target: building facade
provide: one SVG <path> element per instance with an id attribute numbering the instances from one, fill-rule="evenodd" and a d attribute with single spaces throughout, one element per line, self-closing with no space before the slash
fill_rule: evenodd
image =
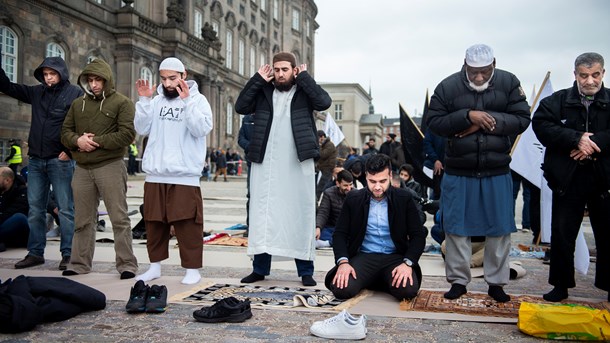
<path id="1" fill-rule="evenodd" d="M 383 133 L 383 129 L 380 114 L 375 114 L 370 93 L 367 93 L 361 85 L 356 83 L 319 83 L 329 94 L 333 101 L 331 106 L 325 113 L 332 115 L 335 121 L 342 131 L 345 136 L 345 144 L 355 148 L 360 153 L 362 153 L 362 145 L 372 137 L 379 143 Z M 321 123 L 319 127 L 323 127 L 323 123 Z"/>
<path id="2" fill-rule="evenodd" d="M 96 58 L 103 58 L 113 68 L 117 90 L 137 102 L 136 80 L 141 78 L 150 80 L 152 84 L 158 84 L 158 65 L 165 57 L 176 56 L 184 62 L 190 78 L 198 82 L 200 92 L 209 100 L 214 116 L 214 129 L 208 137 L 208 147 L 235 148 L 242 118 L 234 112 L 234 104 L 243 86 L 262 64 L 271 63 L 272 55 L 280 51 L 289 51 L 297 55 L 297 63 L 307 63 L 309 73 L 314 74 L 315 37 L 317 8 L 313 0 L 98 0 L 0 0 L 0 48 L 2 67 L 13 82 L 34 85 L 39 83 L 32 74 L 45 56 L 61 56 L 67 61 L 73 85 L 80 72 L 88 62 Z M 5 157 L 8 139 L 17 138 L 27 143 L 31 113 L 30 106 L 22 103 L 0 93 L 0 153 Z M 24 156 L 28 153 L 24 143 Z"/>

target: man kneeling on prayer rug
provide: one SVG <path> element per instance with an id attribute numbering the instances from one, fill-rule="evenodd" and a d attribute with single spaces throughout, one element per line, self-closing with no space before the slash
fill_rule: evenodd
<path id="1" fill-rule="evenodd" d="M 422 280 L 422 274 L 418 261 L 424 250 L 427 230 L 422 224 L 415 202 L 408 191 L 390 186 L 392 178 L 390 158 L 383 154 L 376 154 L 367 160 L 365 168 L 367 184 L 367 188 L 351 191 L 347 196 L 333 235 L 333 248 L 337 265 L 327 273 L 324 284 L 338 299 L 346 299 L 354 297 L 364 288 L 387 292 L 399 300 L 410 299 L 417 296 Z"/>

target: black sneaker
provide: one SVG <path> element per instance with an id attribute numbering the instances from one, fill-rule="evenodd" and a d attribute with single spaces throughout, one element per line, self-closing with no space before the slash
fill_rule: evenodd
<path id="1" fill-rule="evenodd" d="M 149 288 L 146 300 L 146 313 L 161 313 L 165 311 L 167 306 L 167 290 L 166 286 L 162 285 L 154 285 Z"/>
<path id="2" fill-rule="evenodd" d="M 229 297 L 220 300 L 210 307 L 204 307 L 201 309 L 193 312 L 193 316 L 197 321 L 207 323 L 216 323 L 221 322 L 240 323 L 252 317 L 252 314 L 249 300 L 240 301 L 233 297 Z"/>
<path id="3" fill-rule="evenodd" d="M 31 255 L 27 255 L 24 259 L 20 261 L 15 264 L 15 269 L 20 269 L 27 268 L 43 264 L 45 263 L 45 259 L 42 257 Z"/>
<path id="4" fill-rule="evenodd" d="M 58 269 L 64 271 L 62 270 L 66 270 L 69 263 L 70 263 L 71 257 L 72 256 L 63 256 L 61 261 L 60 261 Z"/>
<path id="5" fill-rule="evenodd" d="M 140 313 L 145 312 L 146 308 L 146 303 L 148 294 L 150 287 L 144 284 L 143 280 L 138 280 L 135 284 L 131 289 L 130 296 L 129 300 L 126 305 L 126 311 L 129 313 Z"/>

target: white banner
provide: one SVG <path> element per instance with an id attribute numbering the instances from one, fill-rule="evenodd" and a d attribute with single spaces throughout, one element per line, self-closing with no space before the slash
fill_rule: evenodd
<path id="1" fill-rule="evenodd" d="M 552 200 L 552 192 L 549 188 L 541 170 L 545 149 L 536 137 L 531 124 L 522 134 L 516 143 L 512 153 L 512 161 L 510 165 L 511 169 L 519 174 L 536 186 L 541 189 L 541 224 L 541 242 L 551 242 Z M 586 276 L 588 270 L 590 258 L 588 249 L 581 226 L 576 243 L 574 261 L 575 270 Z M 541 100 L 551 95 L 553 91 L 549 75 L 548 73 L 536 98 L 531 100 L 535 102 L 533 103 L 531 113 L 532 117 L 537 109 Z"/>
<path id="2" fill-rule="evenodd" d="M 326 118 L 324 126 L 324 131 L 327 137 L 337 146 L 345 139 L 345 137 L 341 130 L 335 122 L 331 113 L 327 112 L 326 114 Z"/>

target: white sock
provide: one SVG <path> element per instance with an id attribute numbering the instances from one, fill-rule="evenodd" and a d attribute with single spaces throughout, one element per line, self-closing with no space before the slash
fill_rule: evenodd
<path id="1" fill-rule="evenodd" d="M 326 247 L 330 247 L 330 245 L 329 241 L 321 240 L 316 240 L 316 247 L 317 249 Z"/>
<path id="2" fill-rule="evenodd" d="M 182 279 L 181 283 L 184 284 L 194 284 L 198 283 L 201 279 L 201 276 L 198 269 L 186 269 L 186 273 L 184 278 Z"/>
<path id="3" fill-rule="evenodd" d="M 161 265 L 160 261 L 155 263 L 151 263 L 149 268 L 148 271 L 143 274 L 137 276 L 135 280 L 141 280 L 145 282 L 146 282 L 159 278 L 161 275 Z"/>

